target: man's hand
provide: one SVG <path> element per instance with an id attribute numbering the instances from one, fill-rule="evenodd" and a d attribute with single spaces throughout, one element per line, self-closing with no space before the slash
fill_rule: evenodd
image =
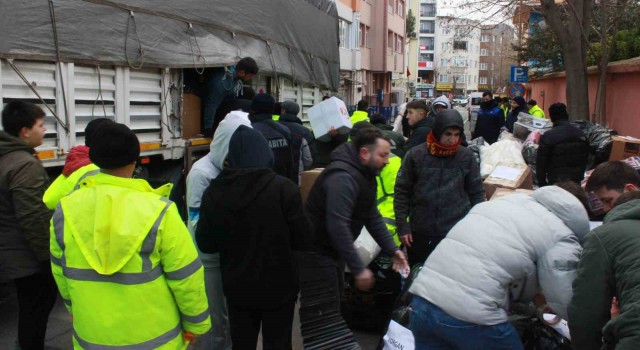
<path id="1" fill-rule="evenodd" d="M 397 250 L 394 254 L 392 258 L 393 266 L 393 270 L 400 272 L 405 271 L 409 271 L 409 264 L 404 254 L 401 250 Z"/>
<path id="2" fill-rule="evenodd" d="M 198 339 L 198 335 L 195 334 L 190 332 L 185 332 L 184 331 L 183 336 L 184 341 L 189 343 L 189 345 L 193 345 L 197 340 Z"/>
<path id="3" fill-rule="evenodd" d="M 409 234 L 400 236 L 400 239 L 403 245 L 410 248 L 411 247 L 412 247 L 413 240 L 412 235 L 410 232 Z"/>
<path id="4" fill-rule="evenodd" d="M 365 268 L 361 273 L 356 276 L 355 277 L 355 284 L 356 288 L 363 291 L 367 291 L 373 288 L 375 281 L 373 273 L 367 268 Z"/>
<path id="5" fill-rule="evenodd" d="M 328 135 L 332 138 L 336 138 L 334 137 L 338 136 L 338 131 L 334 128 L 336 127 L 331 126 L 331 128 L 329 130 Z"/>

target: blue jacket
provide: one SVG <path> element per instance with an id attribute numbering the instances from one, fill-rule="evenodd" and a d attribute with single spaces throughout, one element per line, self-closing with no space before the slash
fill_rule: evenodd
<path id="1" fill-rule="evenodd" d="M 505 117 L 502 110 L 496 105 L 494 104 L 488 108 L 481 108 L 478 112 L 477 120 L 473 134 L 473 138 L 483 137 L 485 141 L 491 144 L 497 141 L 499 137 L 501 128 L 505 125 Z"/>

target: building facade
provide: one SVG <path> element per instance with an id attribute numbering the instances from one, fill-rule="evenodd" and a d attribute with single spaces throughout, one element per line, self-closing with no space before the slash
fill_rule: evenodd
<path id="1" fill-rule="evenodd" d="M 516 41 L 514 28 L 505 24 L 482 26 L 481 30 L 480 47 L 480 58 L 478 90 L 483 91 L 490 91 L 494 93 L 503 94 L 507 92 L 510 76 L 510 67 L 517 64 L 516 57 L 516 53 L 513 49 L 513 45 Z"/>
<path id="2" fill-rule="evenodd" d="M 478 90 L 480 59 L 480 45 L 481 33 L 480 24 L 476 21 L 452 17 L 438 16 L 436 22 L 434 74 L 436 95 L 448 94 L 457 95 L 464 95 Z"/>
<path id="3" fill-rule="evenodd" d="M 368 100 L 371 106 L 378 107 L 385 107 L 399 104 L 404 102 L 406 74 L 405 59 L 405 37 L 406 5 L 405 0 L 337 0 L 339 18 L 341 77 L 340 92 L 348 105 L 354 105 L 361 99 Z"/>

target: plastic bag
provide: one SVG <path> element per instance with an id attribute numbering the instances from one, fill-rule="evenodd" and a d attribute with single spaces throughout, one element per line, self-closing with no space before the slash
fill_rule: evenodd
<path id="1" fill-rule="evenodd" d="M 529 165 L 532 172 L 532 176 L 533 184 L 537 186 L 538 185 L 536 173 L 537 152 L 538 152 L 539 145 L 535 143 L 524 143 L 522 151 L 522 155 L 527 165 Z"/>
<path id="2" fill-rule="evenodd" d="M 480 156 L 481 152 L 481 148 L 490 146 L 484 139 L 483 137 L 479 137 L 469 142 L 467 148 L 473 152 L 475 156 L 476 160 L 478 164 L 481 164 L 481 158 Z"/>
<path id="3" fill-rule="evenodd" d="M 480 151 L 481 165 L 481 175 L 483 178 L 489 176 L 495 169 L 499 163 L 507 163 L 515 165 L 520 165 L 527 166 L 522 154 L 523 145 L 512 136 L 505 135 L 503 134 L 499 141 L 487 147 L 483 147 Z"/>
<path id="4" fill-rule="evenodd" d="M 380 253 L 381 249 L 377 243 L 372 237 L 364 226 L 360 234 L 354 242 L 354 246 L 358 255 L 360 259 L 365 265 L 369 265 Z M 347 266 L 345 269 L 346 272 L 350 272 Z"/>
<path id="5" fill-rule="evenodd" d="M 583 132 L 589 143 L 591 152 L 593 157 L 590 161 L 590 165 L 589 168 L 593 168 L 599 164 L 608 160 L 610 155 L 612 144 L 611 131 L 605 127 L 582 120 L 573 123 L 572 125 L 576 126 Z"/>

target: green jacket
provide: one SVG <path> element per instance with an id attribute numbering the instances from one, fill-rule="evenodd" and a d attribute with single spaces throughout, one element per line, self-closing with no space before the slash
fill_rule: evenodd
<path id="1" fill-rule="evenodd" d="M 59 175 L 46 191 L 43 197 L 43 201 L 50 210 L 55 210 L 61 198 L 69 194 L 80 187 L 80 182 L 89 176 L 94 176 L 99 172 L 99 168 L 95 164 L 91 163 L 78 169 L 69 176 Z"/>
<path id="2" fill-rule="evenodd" d="M 537 105 L 535 106 L 529 110 L 528 114 L 533 115 L 533 116 L 539 118 L 544 119 L 546 118 L 545 115 L 544 111 L 538 106 Z"/>
<path id="3" fill-rule="evenodd" d="M 578 268 L 577 276 L 573 288 L 574 294 L 569 309 L 569 324 L 574 348 L 582 350 L 601 350 L 603 336 L 607 343 L 618 349 L 640 349 L 640 287 L 640 235 L 638 235 L 640 226 L 640 200 L 635 200 L 616 207 L 605 216 L 604 225 L 591 232 L 588 236 Z M 620 309 L 620 316 L 612 320 L 610 313 L 613 296 L 618 298 Z"/>
<path id="4" fill-rule="evenodd" d="M 370 118 L 368 117 L 368 113 L 364 111 L 355 111 L 350 118 L 352 125 L 354 125 L 359 122 L 363 121 L 370 122 Z"/>
<path id="5" fill-rule="evenodd" d="M 398 172 L 400 169 L 402 164 L 402 160 L 400 157 L 392 155 L 389 159 L 389 163 L 385 166 L 380 174 L 376 177 L 377 183 L 377 206 L 379 211 L 382 216 L 384 221 L 396 244 L 399 247 L 401 243 L 396 231 L 396 226 L 394 206 L 394 190 Z"/>
<path id="6" fill-rule="evenodd" d="M 74 349 L 122 348 L 125 344 L 137 349 L 186 349 L 188 344 L 183 341 L 183 332 L 205 334 L 211 326 L 204 283 L 204 271 L 192 239 L 178 212 L 176 205 L 160 194 L 167 192 L 162 188 L 155 191 L 145 180 L 120 178 L 101 173 L 84 180 L 80 189 L 61 199 L 51 222 L 51 261 L 52 271 L 63 300 L 73 318 Z"/>

